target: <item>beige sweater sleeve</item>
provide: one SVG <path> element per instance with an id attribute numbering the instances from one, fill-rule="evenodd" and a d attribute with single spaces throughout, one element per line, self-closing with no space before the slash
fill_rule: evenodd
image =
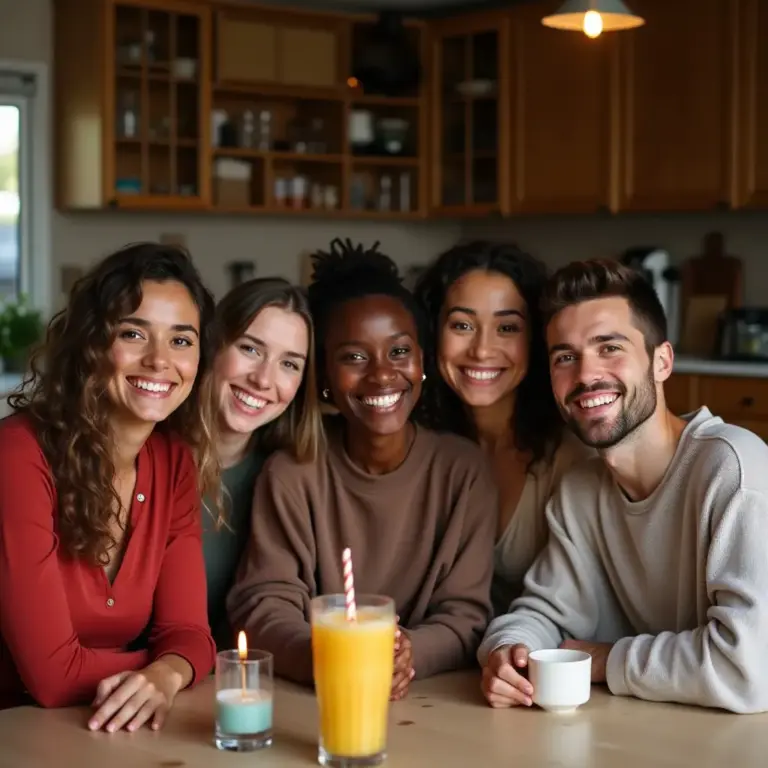
<path id="1" fill-rule="evenodd" d="M 549 541 L 524 577 L 524 593 L 512 602 L 509 613 L 496 617 L 489 626 L 478 651 L 478 660 L 483 667 L 493 651 L 505 645 L 524 644 L 531 650 L 558 647 L 566 636 L 581 639 L 593 637 L 597 627 L 601 605 L 605 600 L 606 583 L 602 577 L 602 570 L 579 528 L 568 524 L 564 515 L 566 489 L 560 484 L 546 506 L 546 516 L 549 528 Z"/>
<path id="2" fill-rule="evenodd" d="M 310 597 L 313 593 L 316 555 L 309 510 L 296 492 L 287 486 L 267 464 L 257 480 L 254 496 L 251 537 L 236 582 L 228 596 L 227 605 L 231 623 L 235 631 L 245 628 L 250 646 L 271 652 L 274 656 L 274 673 L 305 685 L 312 682 L 311 628 L 309 623 Z"/>
<path id="3" fill-rule="evenodd" d="M 725 709 L 737 713 L 754 713 L 768 710 L 768 566 L 766 547 L 768 540 L 768 496 L 765 491 L 739 489 L 730 498 L 719 500 L 715 492 L 711 521 L 712 539 L 705 561 L 706 584 L 711 605 L 704 625 L 680 633 L 662 632 L 656 635 L 643 634 L 618 640 L 608 658 L 607 681 L 612 694 L 633 695 L 647 700 L 685 703 Z M 739 467 L 723 466 L 723 473 L 737 472 Z"/>

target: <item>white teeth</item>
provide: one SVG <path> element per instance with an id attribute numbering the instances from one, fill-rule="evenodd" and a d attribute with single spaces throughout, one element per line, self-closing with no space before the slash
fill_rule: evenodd
<path id="1" fill-rule="evenodd" d="M 236 398 L 242 402 L 247 406 L 258 410 L 261 409 L 267 405 L 267 401 L 252 396 L 244 391 L 237 389 L 232 389 L 233 392 Z"/>
<path id="2" fill-rule="evenodd" d="M 612 394 L 610 395 L 603 395 L 585 400 L 580 401 L 580 408 L 587 409 L 607 404 L 613 403 L 618 398 L 618 394 Z"/>
<path id="3" fill-rule="evenodd" d="M 397 403 L 402 398 L 402 392 L 393 394 L 375 397 L 365 397 L 361 398 L 362 402 L 366 405 L 373 407 L 382 408 L 390 407 Z"/>
<path id="4" fill-rule="evenodd" d="M 501 374 L 501 370 L 486 370 L 465 368 L 464 373 L 471 378 L 478 380 L 492 380 L 496 378 Z"/>
<path id="5" fill-rule="evenodd" d="M 134 379 L 129 381 L 134 387 L 148 391 L 162 393 L 170 391 L 171 383 L 159 383 L 146 380 Z"/>

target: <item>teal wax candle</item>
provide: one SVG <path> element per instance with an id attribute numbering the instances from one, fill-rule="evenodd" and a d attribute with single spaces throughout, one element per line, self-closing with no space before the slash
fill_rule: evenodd
<path id="1" fill-rule="evenodd" d="M 216 694 L 217 704 L 217 716 L 218 732 L 230 735 L 256 735 L 272 729 L 273 705 L 271 692 L 262 690 L 246 689 L 220 689 Z"/>

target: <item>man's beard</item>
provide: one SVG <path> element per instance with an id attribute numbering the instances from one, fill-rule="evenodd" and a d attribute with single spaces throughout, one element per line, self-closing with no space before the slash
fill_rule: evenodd
<path id="1" fill-rule="evenodd" d="M 570 428 L 583 443 L 592 448 L 605 449 L 613 447 L 622 441 L 650 418 L 656 410 L 657 396 L 652 364 L 642 382 L 632 393 L 631 397 L 627 400 L 627 391 L 623 384 L 618 385 L 599 382 L 589 387 L 581 385 L 568 395 L 566 403 L 591 392 L 615 392 L 621 396 L 621 411 L 611 424 L 606 423 L 606 428 L 601 429 L 601 420 L 597 421 L 587 428 L 567 411 L 561 407 L 561 412 Z"/>

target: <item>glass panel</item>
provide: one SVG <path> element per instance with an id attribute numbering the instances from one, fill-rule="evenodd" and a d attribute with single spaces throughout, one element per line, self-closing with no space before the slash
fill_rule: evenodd
<path id="1" fill-rule="evenodd" d="M 475 34 L 472 39 L 472 61 L 470 77 L 473 81 L 487 81 L 496 82 L 498 75 L 498 33 L 494 31 L 490 31 Z"/>
<path id="2" fill-rule="evenodd" d="M 466 94 L 469 100 L 469 107 L 471 115 L 471 165 L 470 200 L 471 204 L 492 204 L 498 201 L 498 73 L 498 33 L 494 31 L 485 31 L 473 35 L 471 41 L 471 87 Z"/>
<path id="3" fill-rule="evenodd" d="M 491 203 L 498 201 L 497 157 L 498 137 L 498 114 L 497 103 L 495 99 L 476 99 L 471 102 L 472 128 L 472 163 L 471 202 L 480 204 Z"/>
<path id="4" fill-rule="evenodd" d="M 116 77 L 115 154 L 116 190 L 120 195 L 133 194 L 193 197 L 199 196 L 199 159 L 201 22 L 198 16 L 119 5 L 115 7 Z"/>
<path id="5" fill-rule="evenodd" d="M 149 194 L 155 196 L 167 196 L 171 194 L 172 178 L 172 167 L 170 146 L 151 145 L 149 155 Z"/>
<path id="6" fill-rule="evenodd" d="M 16 294 L 19 285 L 21 254 L 20 229 L 20 129 L 21 119 L 20 110 L 17 106 L 0 104 L 0 298 Z"/>
<path id="7" fill-rule="evenodd" d="M 454 96 L 457 92 L 457 86 L 466 80 L 468 39 L 465 35 L 456 37 L 446 37 L 442 42 L 442 71 L 443 93 L 447 96 Z"/>
<path id="8" fill-rule="evenodd" d="M 443 106 L 442 131 L 442 204 L 446 206 L 461 205 L 465 203 L 466 174 L 466 109 L 463 101 L 458 101 L 447 98 Z"/>
<path id="9" fill-rule="evenodd" d="M 116 66 L 118 73 L 126 74 L 131 71 L 138 75 L 143 61 L 142 26 L 142 16 L 139 8 L 127 6 L 117 6 L 115 10 L 115 40 Z"/>

